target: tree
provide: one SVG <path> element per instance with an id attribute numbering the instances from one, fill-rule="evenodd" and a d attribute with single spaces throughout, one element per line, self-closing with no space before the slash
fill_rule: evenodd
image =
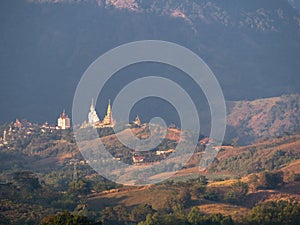
<path id="1" fill-rule="evenodd" d="M 113 208 L 114 212 L 117 217 L 118 221 L 126 221 L 130 218 L 129 217 L 127 210 L 125 206 L 117 205 L 119 206 L 117 206 Z"/>
<path id="2" fill-rule="evenodd" d="M 178 202 L 176 198 L 172 196 L 167 196 L 167 198 L 166 198 L 164 203 L 164 207 L 163 207 L 167 213 L 172 213 L 173 211 L 173 206 Z"/>
<path id="3" fill-rule="evenodd" d="M 5 225 L 10 225 L 11 223 L 9 219 L 3 215 L 0 215 L 0 224 Z"/>
<path id="4" fill-rule="evenodd" d="M 152 207 L 151 205 L 145 204 L 143 205 L 139 205 L 135 207 L 132 209 L 129 218 L 130 216 L 130 220 L 137 222 L 144 221 L 146 218 L 148 214 L 153 214 L 155 212 Z"/>
<path id="5" fill-rule="evenodd" d="M 280 201 L 278 202 L 268 202 L 260 204 L 254 207 L 250 212 L 248 216 L 248 221 L 250 225 L 257 225 L 261 224 L 268 225 L 295 225 L 300 224 L 300 205 L 297 203 L 292 203 L 285 201 Z"/>
<path id="6" fill-rule="evenodd" d="M 213 214 L 208 216 L 208 217 L 204 223 L 204 224 L 217 225 L 234 225 L 234 221 L 232 220 L 231 216 L 223 216 L 222 214 L 218 213 L 217 214 Z"/>
<path id="7" fill-rule="evenodd" d="M 221 221 L 220 225 L 234 225 L 235 224 L 232 218 L 230 217 L 232 216 L 225 216 Z"/>
<path id="8" fill-rule="evenodd" d="M 20 185 L 24 188 L 24 187 L 28 189 L 29 190 L 33 190 L 41 187 L 41 186 L 38 179 L 34 173 L 30 171 L 18 171 L 20 172 L 16 172 L 13 174 L 13 178 L 16 183 Z"/>
<path id="9" fill-rule="evenodd" d="M 192 225 L 194 225 L 201 224 L 201 223 L 203 220 L 203 216 L 200 212 L 199 208 L 197 207 L 193 207 L 188 214 L 187 217 L 188 222 Z"/>
<path id="10" fill-rule="evenodd" d="M 186 218 L 181 216 L 177 216 L 173 214 L 168 214 L 164 216 L 160 224 L 163 225 L 187 225 L 189 224 Z"/>
<path id="11" fill-rule="evenodd" d="M 204 196 L 205 199 L 213 201 L 219 201 L 219 195 L 217 191 L 213 189 L 209 189 L 205 191 Z"/>
<path id="12" fill-rule="evenodd" d="M 199 198 L 204 194 L 206 189 L 204 185 L 200 184 L 193 186 L 191 192 L 194 197 Z"/>
<path id="13" fill-rule="evenodd" d="M 255 191 L 258 185 L 258 179 L 259 179 L 257 175 L 256 174 L 252 174 L 250 175 L 249 175 L 248 179 L 248 183 L 249 183 L 252 190 L 253 191 Z"/>
<path id="14" fill-rule="evenodd" d="M 101 225 L 101 223 L 99 222 L 97 223 L 84 216 L 80 215 L 74 215 L 69 212 L 65 211 L 66 212 L 59 213 L 55 215 L 50 215 L 44 218 L 40 223 L 40 225 Z"/>
<path id="15" fill-rule="evenodd" d="M 107 207 L 101 211 L 101 219 L 104 223 L 104 221 L 108 221 L 115 220 L 117 216 L 114 210 L 112 209 L 114 208 L 108 207 Z"/>
<path id="16" fill-rule="evenodd" d="M 162 223 L 162 221 L 160 221 L 159 214 L 157 213 L 152 214 L 154 215 L 149 214 L 147 215 L 146 220 L 146 221 L 139 222 L 138 225 L 161 225 Z"/>
<path id="17" fill-rule="evenodd" d="M 71 181 L 69 184 L 69 189 L 68 191 L 72 193 L 85 194 L 89 193 L 91 189 L 91 183 L 88 181 L 80 179 L 81 180 L 75 181 Z"/>
<path id="18" fill-rule="evenodd" d="M 265 172 L 261 174 L 260 173 L 259 180 L 259 187 L 262 188 L 268 189 L 277 188 L 284 183 L 283 178 L 283 172 L 281 171 L 277 172 Z"/>
<path id="19" fill-rule="evenodd" d="M 230 203 L 234 203 L 232 204 L 238 203 L 242 200 L 243 200 L 246 195 L 248 191 L 248 185 L 246 183 L 239 181 L 236 183 L 235 183 L 231 186 L 231 190 L 226 194 L 224 200 Z"/>
<path id="20" fill-rule="evenodd" d="M 181 188 L 179 193 L 178 196 L 179 204 L 180 202 L 183 206 L 184 207 L 188 206 L 190 204 L 191 200 L 191 196 L 190 192 L 188 188 Z"/>

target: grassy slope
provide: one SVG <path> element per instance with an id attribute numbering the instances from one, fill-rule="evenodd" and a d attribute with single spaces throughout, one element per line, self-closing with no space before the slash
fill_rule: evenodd
<path id="1" fill-rule="evenodd" d="M 300 135 L 285 136 L 278 138 L 267 140 L 262 141 L 251 145 L 242 147 L 238 147 L 231 149 L 220 151 L 217 157 L 217 162 L 213 163 L 209 169 L 210 172 L 227 174 L 232 176 L 237 175 L 245 175 L 252 172 L 259 172 L 265 170 L 270 170 L 279 169 L 285 166 L 300 157 Z"/>
<path id="2" fill-rule="evenodd" d="M 170 187 L 166 187 L 163 185 L 155 185 L 153 186 L 141 188 L 133 187 L 128 192 L 126 189 L 113 193 L 93 195 L 88 198 L 89 207 L 99 210 L 107 206 L 115 206 L 119 204 L 130 207 L 140 204 L 149 204 L 153 205 L 153 208 L 159 210 L 164 208 L 167 197 L 178 194 L 178 187 L 175 185 Z M 203 199 L 195 199 L 194 197 L 193 205 L 198 205 L 200 209 L 203 213 L 221 213 L 225 215 L 230 215 L 234 218 L 237 219 L 247 214 L 252 206 L 260 202 L 283 199 L 285 200 L 292 199 L 300 202 L 299 189 L 300 191 L 300 182 L 291 182 L 286 184 L 278 190 L 253 190 L 250 188 L 243 205 L 234 205 L 221 202 L 214 202 Z M 220 152 L 218 156 L 219 161 L 225 160 L 228 158 L 238 156 L 247 152 L 254 147 L 258 149 L 257 154 L 258 160 L 268 157 L 278 150 L 295 152 L 294 153 L 299 155 L 300 143 L 300 135 L 293 136 L 278 138 L 274 140 L 268 140 L 249 146 L 235 148 Z M 223 181 L 212 181 L 206 186 L 209 188 L 219 188 L 225 191 L 234 183 L 240 180 L 247 183 L 248 181 L 248 174 L 239 179 L 231 179 Z M 196 177 L 200 174 L 196 165 L 195 167 L 184 169 L 178 172 L 172 179 L 177 180 L 183 180 L 187 177 Z M 293 160 L 279 168 L 286 174 L 289 172 L 300 173 L 300 160 Z M 223 175 L 225 171 L 216 171 L 214 175 L 219 174 Z M 231 171 L 227 171 L 228 174 L 233 175 Z M 207 171 L 205 175 L 210 175 Z"/>
<path id="3" fill-rule="evenodd" d="M 213 175 L 217 176 L 228 175 L 233 177 L 239 174 L 245 175 L 241 180 L 247 183 L 247 166 L 261 161 L 262 166 L 267 165 L 268 158 L 271 158 L 276 152 L 280 151 L 294 154 L 291 158 L 277 168 L 287 173 L 288 172 L 300 173 L 300 160 L 295 160 L 294 156 L 300 156 L 300 135 L 293 135 L 274 139 L 265 140 L 249 146 L 232 148 L 224 150 L 219 153 L 218 158 L 219 163 L 213 165 L 215 170 Z M 122 190 L 111 193 L 100 193 L 87 196 L 88 207 L 97 211 L 102 209 L 107 206 L 124 205 L 130 207 L 140 204 L 151 204 L 153 208 L 159 210 L 165 207 L 168 196 L 176 196 L 179 190 L 178 186 L 155 185 L 148 187 L 126 187 Z M 217 202 L 208 201 L 203 199 L 197 199 L 193 197 L 193 205 L 198 205 L 202 212 L 207 213 L 219 212 L 230 215 L 236 218 L 247 213 L 252 206 L 259 202 L 271 200 L 288 199 L 294 199 L 300 202 L 299 196 L 300 182 L 291 182 L 278 190 L 250 191 L 243 207 L 239 206 Z M 64 141 L 53 141 L 53 144 L 39 152 L 39 156 L 46 156 L 32 160 L 32 167 L 43 166 L 44 167 L 62 165 L 63 160 L 79 153 L 73 149 L 69 151 L 74 144 Z M 195 156 L 190 163 L 194 167 L 188 167 L 178 172 L 172 179 L 177 180 L 182 180 L 196 177 L 200 174 L 197 165 L 197 161 L 199 156 Z M 238 180 L 232 178 L 231 180 L 210 182 L 207 187 L 218 187 L 225 190 Z M 235 159 L 227 164 L 226 169 L 222 168 L 222 162 L 229 159 Z M 248 154 L 255 148 L 254 159 L 247 158 Z M 240 166 L 238 170 L 231 170 L 236 163 Z M 113 136 L 107 136 L 107 141 L 113 142 Z M 61 153 L 59 150 L 61 148 L 67 149 Z M 207 176 L 212 175 L 207 171 L 205 172 Z M 27 157 L 28 164 L 30 159 Z M 36 146 L 30 146 L 35 148 Z"/>

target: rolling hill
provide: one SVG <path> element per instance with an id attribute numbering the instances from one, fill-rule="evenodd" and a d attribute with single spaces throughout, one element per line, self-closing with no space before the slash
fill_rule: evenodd
<path id="1" fill-rule="evenodd" d="M 252 101 L 244 101 L 228 102 L 227 130 L 227 140 L 231 140 L 234 138 L 238 138 L 240 144 L 248 144 L 256 140 L 261 138 L 274 137 L 282 135 L 285 133 L 293 133 L 300 129 L 300 116 L 299 112 L 300 102 L 300 95 L 286 95 L 284 96 L 276 97 L 272 98 L 260 99 Z"/>

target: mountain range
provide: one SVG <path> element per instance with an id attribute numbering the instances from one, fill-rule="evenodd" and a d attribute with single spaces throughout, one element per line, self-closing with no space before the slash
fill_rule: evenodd
<path id="1" fill-rule="evenodd" d="M 54 122 L 59 113 L 65 108 L 67 112 L 71 111 L 72 100 L 77 84 L 87 67 L 99 56 L 112 48 L 128 42 L 147 39 L 158 39 L 178 43 L 192 50 L 204 60 L 215 74 L 223 90 L 225 99 L 229 101 L 245 101 L 296 93 L 300 93 L 300 15 L 295 1 L 293 6 L 286 0 L 254 0 L 202 1 L 156 0 L 152 1 L 140 0 L 84 0 L 80 1 L 64 0 L 23 0 L 3 0 L 0 4 L 0 28 L 2 34 L 0 40 L 0 71 L 1 75 L 0 90 L 1 109 L 0 114 L 0 122 L 12 121 L 16 118 L 26 118 L 32 121 L 41 122 L 47 121 Z M 104 114 L 105 105 L 109 98 L 113 99 L 124 85 L 150 70 L 154 73 L 160 74 L 177 82 L 189 92 L 200 112 L 207 103 L 198 87 L 180 71 L 169 67 L 148 64 L 122 70 L 111 79 L 101 93 L 97 104 L 100 114 Z M 132 111 L 132 117 L 139 113 L 145 120 L 158 115 L 170 115 L 167 121 L 176 123 L 178 119 L 172 108 L 162 101 L 154 99 L 142 102 Z M 145 104 L 155 105 L 152 110 L 146 109 Z"/>

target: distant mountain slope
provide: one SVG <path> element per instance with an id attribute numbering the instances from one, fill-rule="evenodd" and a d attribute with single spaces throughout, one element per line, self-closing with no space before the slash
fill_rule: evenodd
<path id="1" fill-rule="evenodd" d="M 230 149 L 221 150 L 218 154 L 215 161 L 209 166 L 208 173 L 218 173 L 236 175 L 241 175 L 243 176 L 247 174 L 260 172 L 265 171 L 279 170 L 288 171 L 296 173 L 300 172 L 298 164 L 300 156 L 300 134 L 285 136 L 277 138 L 273 138 L 252 144 L 248 146 L 235 147 Z"/>
<path id="2" fill-rule="evenodd" d="M 227 119 L 228 123 L 227 134 L 228 139 L 238 137 L 241 143 L 249 143 L 249 142 L 260 138 L 276 136 L 284 134 L 284 132 L 292 132 L 300 129 L 300 95 L 284 95 L 286 96 L 279 97 L 262 99 L 251 101 L 240 101 L 228 103 L 228 115 Z"/>
<path id="3" fill-rule="evenodd" d="M 0 4 L 0 28 L 1 32 L 0 45 L 0 72 L 1 76 L 0 89 L 0 99 L 1 105 L 0 122 L 11 121 L 17 117 L 39 122 L 54 122 L 63 108 L 70 112 L 73 95 L 77 84 L 84 71 L 97 57 L 112 48 L 127 42 L 146 39 L 159 39 L 175 42 L 191 49 L 204 59 L 216 75 L 222 87 L 227 100 L 235 100 L 254 99 L 292 93 L 300 93 L 299 77 L 300 65 L 300 38 L 299 13 L 285 0 L 268 0 L 188 1 L 171 0 L 165 1 L 154 0 L 102 1 L 91 0 L 77 1 L 51 1 L 57 3 L 32 3 L 38 1 L 3 0 Z M 104 90 L 101 97 L 101 103 L 113 98 L 124 84 L 137 77 L 133 74 L 143 74 L 150 70 L 141 68 L 127 72 L 122 79 L 115 79 L 111 86 Z M 159 70 L 154 68 L 152 74 L 166 74 L 185 88 L 196 100 L 197 107 L 201 109 L 203 102 L 199 100 L 199 91 L 190 80 L 182 78 L 178 73 L 168 69 Z M 137 113 L 144 118 L 152 117 L 147 109 Z M 163 115 L 170 115 L 169 110 Z M 156 108 L 163 108 L 159 104 Z M 172 117 L 171 122 L 175 122 Z"/>

